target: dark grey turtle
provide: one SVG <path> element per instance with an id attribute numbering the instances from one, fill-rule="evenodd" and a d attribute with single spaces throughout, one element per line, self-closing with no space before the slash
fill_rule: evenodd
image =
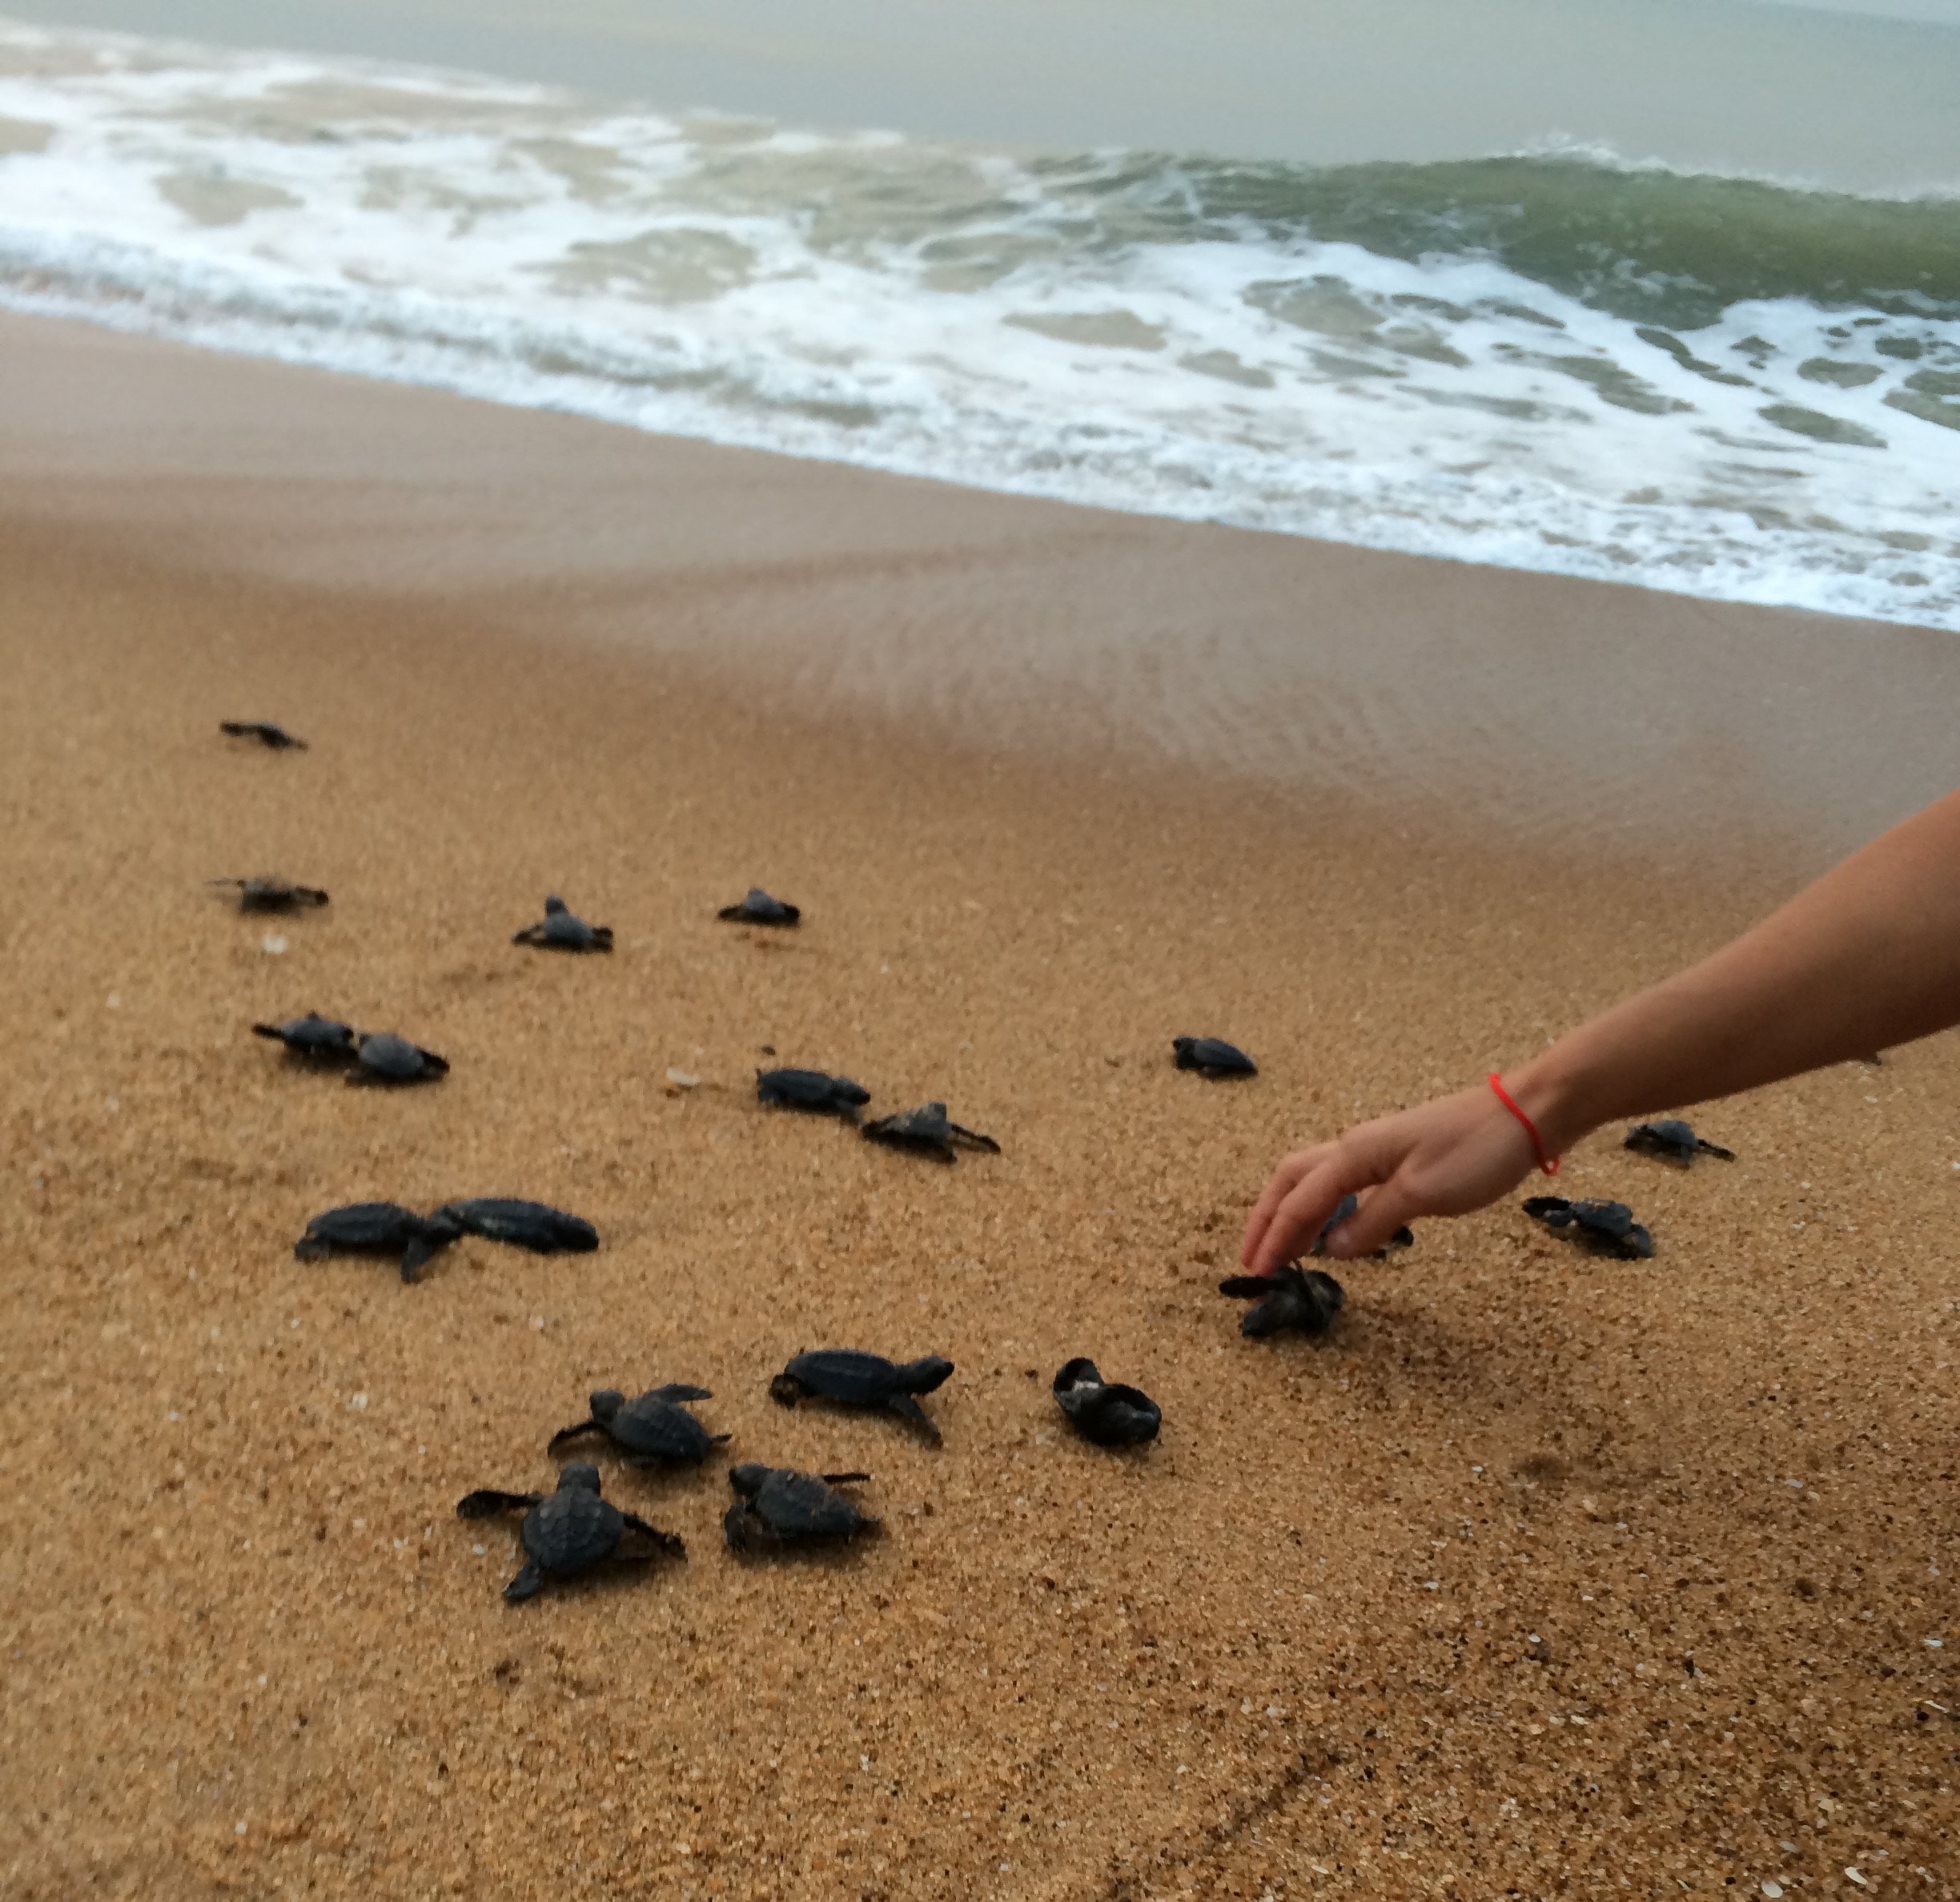
<path id="1" fill-rule="evenodd" d="M 450 1068 L 447 1060 L 393 1033 L 368 1033 L 359 1035 L 357 1046 L 358 1065 L 348 1076 L 347 1082 L 400 1084 L 432 1081 L 447 1074 Z"/>
<path id="2" fill-rule="evenodd" d="M 1353 1215 L 1359 1206 L 1359 1196 L 1352 1192 L 1343 1196 L 1323 1225 L 1308 1253 L 1311 1257 L 1319 1257 L 1325 1255 L 1327 1238 L 1333 1229 Z M 1392 1251 L 1412 1245 L 1414 1237 L 1412 1230 L 1405 1224 L 1396 1229 L 1383 1245 L 1373 1252 L 1371 1259 L 1385 1259 Z"/>
<path id="3" fill-rule="evenodd" d="M 236 889 L 239 893 L 239 909 L 243 912 L 286 912 L 327 906 L 330 896 L 325 890 L 299 885 L 275 877 L 215 879 L 207 882 L 211 886 Z"/>
<path id="4" fill-rule="evenodd" d="M 1242 1317 L 1241 1333 L 1254 1338 L 1288 1329 L 1317 1337 L 1327 1333 L 1345 1301 L 1343 1285 L 1328 1273 L 1288 1263 L 1270 1276 L 1242 1275 L 1227 1278 L 1219 1284 L 1220 1293 L 1235 1298 L 1255 1300 L 1255 1305 Z"/>
<path id="5" fill-rule="evenodd" d="M 721 908 L 717 915 L 720 920 L 779 927 L 795 927 L 801 916 L 799 907 L 777 899 L 759 888 L 751 888 L 741 902 Z"/>
<path id="6" fill-rule="evenodd" d="M 900 1365 L 882 1356 L 852 1349 L 800 1352 L 770 1383 L 769 1395 L 781 1405 L 793 1406 L 805 1397 L 821 1398 L 844 1406 L 893 1411 L 922 1431 L 935 1444 L 941 1440 L 940 1430 L 914 1397 L 936 1390 L 954 1372 L 954 1363 L 941 1357 L 930 1355 Z"/>
<path id="7" fill-rule="evenodd" d="M 436 1219 L 450 1224 L 456 1230 L 541 1253 L 592 1252 L 600 1245 L 596 1229 L 583 1218 L 538 1202 L 516 1198 L 482 1197 L 448 1201 L 436 1212 Z"/>
<path id="8" fill-rule="evenodd" d="M 730 1469 L 729 1478 L 737 1498 L 724 1517 L 725 1540 L 729 1550 L 741 1554 L 762 1545 L 778 1546 L 844 1540 L 879 1528 L 880 1520 L 863 1512 L 853 1500 L 835 1490 L 839 1486 L 867 1482 L 870 1475 L 856 1472 L 817 1475 L 747 1462 Z"/>
<path id="9" fill-rule="evenodd" d="M 855 1124 L 858 1109 L 870 1100 L 870 1092 L 849 1078 L 810 1070 L 790 1068 L 757 1072 L 757 1100 L 763 1104 L 785 1107 L 817 1113 L 834 1115 Z"/>
<path id="10" fill-rule="evenodd" d="M 710 1389 L 683 1383 L 670 1383 L 629 1399 L 619 1390 L 601 1389 L 589 1395 L 590 1417 L 553 1435 L 548 1450 L 555 1453 L 566 1442 L 593 1433 L 603 1434 L 625 1451 L 626 1466 L 640 1468 L 704 1462 L 713 1446 L 728 1441 L 728 1434 L 712 1434 L 681 1402 L 712 1398 Z"/>
<path id="11" fill-rule="evenodd" d="M 1684 1167 L 1689 1165 L 1697 1154 L 1707 1154 L 1722 1160 L 1735 1160 L 1734 1152 L 1700 1138 L 1688 1123 L 1680 1119 L 1661 1119 L 1634 1125 L 1624 1138 L 1623 1147 L 1637 1152 L 1653 1155 Z"/>
<path id="12" fill-rule="evenodd" d="M 591 925 L 569 911 L 562 899 L 554 895 L 544 900 L 544 916 L 540 922 L 513 934 L 512 943 L 576 952 L 598 951 L 610 952 L 614 947 L 612 927 Z"/>
<path id="13" fill-rule="evenodd" d="M 428 1219 L 403 1206 L 388 1202 L 368 1202 L 335 1208 L 312 1218 L 294 1248 L 295 1258 L 308 1262 L 340 1253 L 399 1256 L 401 1279 L 410 1283 L 418 1279 L 420 1269 L 438 1250 L 456 1239 L 460 1230 L 439 1212 Z"/>
<path id="14" fill-rule="evenodd" d="M 350 1061 L 355 1056 L 355 1033 L 350 1025 L 310 1011 L 301 1016 L 277 1023 L 254 1023 L 251 1027 L 255 1035 L 282 1043 L 289 1055 L 317 1064 Z"/>
<path id="15" fill-rule="evenodd" d="M 227 736 L 254 739 L 271 750 L 306 750 L 307 743 L 275 723 L 268 722 L 226 720 L 220 722 L 220 731 Z"/>
<path id="16" fill-rule="evenodd" d="M 1522 1205 L 1526 1214 L 1574 1240 L 1588 1253 L 1620 1259 L 1652 1258 L 1655 1247 L 1648 1229 L 1634 1221 L 1630 1207 L 1621 1202 L 1601 1200 L 1572 1200 L 1559 1196 L 1547 1196 L 1528 1198 Z"/>
<path id="17" fill-rule="evenodd" d="M 457 1517 L 473 1520 L 512 1510 L 525 1513 L 519 1535 L 527 1561 L 503 1591 L 505 1599 L 516 1602 L 535 1594 L 548 1582 L 571 1578 L 608 1561 L 640 1565 L 664 1555 L 685 1557 L 684 1540 L 653 1526 L 633 1513 L 621 1511 L 601 1498 L 600 1471 L 588 1462 L 572 1462 L 560 1471 L 556 1490 L 548 1494 L 482 1489 L 467 1494 L 456 1505 Z M 628 1534 L 637 1534 L 645 1544 L 638 1550 L 621 1550 Z"/>
<path id="18" fill-rule="evenodd" d="M 1178 1036 L 1173 1039 L 1175 1068 L 1195 1072 L 1211 1080 L 1257 1076 L 1257 1064 L 1244 1052 L 1223 1039 L 1211 1037 Z"/>
<path id="19" fill-rule="evenodd" d="M 1161 1409 L 1150 1397 L 1133 1386 L 1104 1382 L 1094 1362 L 1085 1357 L 1066 1361 L 1054 1377 L 1053 1391 L 1058 1405 L 1077 1433 L 1098 1446 L 1117 1446 L 1147 1442 L 1157 1438 L 1161 1422 Z"/>
<path id="20" fill-rule="evenodd" d="M 878 1119 L 865 1125 L 862 1132 L 868 1140 L 930 1156 L 949 1164 L 957 1162 L 956 1144 L 998 1155 L 1001 1148 L 995 1140 L 949 1121 L 944 1102 L 933 1102 L 914 1110 Z"/>

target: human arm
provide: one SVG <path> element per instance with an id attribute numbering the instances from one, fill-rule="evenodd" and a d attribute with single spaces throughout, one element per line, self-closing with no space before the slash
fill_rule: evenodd
<path id="1" fill-rule="evenodd" d="M 1705 959 L 1608 1009 L 1503 1078 L 1554 1155 L 1604 1124 L 1722 1096 L 1918 1038 L 1960 1022 L 1960 792 L 1906 820 L 1825 875 L 1766 919 Z M 1400 1225 L 1422 1216 L 1464 1213 L 1492 1201 L 1519 1182 L 1537 1160 L 1522 1123 L 1481 1085 L 1368 1124 L 1282 1160 L 1252 1212 L 1241 1250 L 1243 1265 L 1266 1273 L 1303 1253 L 1344 1193 L 1361 1193 L 1360 1208 L 1328 1239 L 1327 1253 L 1342 1259 L 1371 1253 Z"/>

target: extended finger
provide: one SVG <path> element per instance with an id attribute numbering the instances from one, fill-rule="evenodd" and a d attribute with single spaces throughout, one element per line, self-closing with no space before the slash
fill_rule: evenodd
<path id="1" fill-rule="evenodd" d="M 1344 1194 L 1368 1184 L 1369 1178 L 1364 1175 L 1356 1181 L 1354 1160 L 1337 1154 L 1321 1164 L 1298 1184 L 1279 1205 L 1250 1265 L 1252 1273 L 1267 1275 L 1306 1253 Z"/>
<path id="2" fill-rule="evenodd" d="M 1250 1215 L 1243 1238 L 1240 1257 L 1241 1265 L 1250 1268 L 1276 1211 L 1305 1174 L 1323 1159 L 1330 1146 L 1323 1144 L 1311 1150 L 1294 1152 L 1283 1158 L 1272 1173 Z"/>
<path id="3" fill-rule="evenodd" d="M 1415 1198 L 1392 1179 L 1364 1196 L 1355 1213 L 1327 1235 L 1323 1251 L 1334 1259 L 1349 1260 L 1369 1255 L 1381 1246 L 1418 1211 Z"/>

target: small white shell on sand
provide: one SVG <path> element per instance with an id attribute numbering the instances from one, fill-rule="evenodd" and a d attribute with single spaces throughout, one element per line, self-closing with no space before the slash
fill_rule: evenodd
<path id="1" fill-rule="evenodd" d="M 275 933 L 267 933 L 262 940 L 262 949 L 266 954 L 275 955 L 283 954 L 288 948 L 288 940 L 284 935 Z"/>
<path id="2" fill-rule="evenodd" d="M 697 1076 L 670 1067 L 665 1072 L 668 1082 L 682 1089 L 690 1089 L 699 1086 L 701 1079 Z"/>
<path id="3" fill-rule="evenodd" d="M 1773 1880 L 1765 1880 L 1761 1884 L 1761 1894 L 1771 1902 L 1776 1902 L 1785 1894 L 1781 1885 Z"/>

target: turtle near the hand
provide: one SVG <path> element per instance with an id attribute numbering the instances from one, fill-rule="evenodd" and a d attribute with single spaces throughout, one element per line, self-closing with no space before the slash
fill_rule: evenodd
<path id="1" fill-rule="evenodd" d="M 341 1206 L 313 1217 L 294 1248 L 295 1258 L 307 1262 L 343 1253 L 399 1257 L 400 1277 L 406 1283 L 417 1281 L 421 1267 L 440 1249 L 456 1239 L 459 1230 L 440 1214 L 428 1219 L 398 1204 L 378 1201 Z"/>
<path id="2" fill-rule="evenodd" d="M 1630 1207 L 1621 1202 L 1602 1200 L 1571 1200 L 1558 1196 L 1528 1197 L 1523 1204 L 1524 1212 L 1556 1231 L 1564 1232 L 1590 1253 L 1625 1260 L 1652 1258 L 1655 1247 L 1649 1231 L 1634 1220 Z"/>
<path id="3" fill-rule="evenodd" d="M 950 1121 L 945 1103 L 934 1101 L 917 1109 L 881 1118 L 864 1125 L 862 1133 L 869 1140 L 925 1154 L 950 1164 L 958 1161 L 955 1144 L 998 1155 L 1001 1147 L 995 1140 Z"/>
<path id="4" fill-rule="evenodd" d="M 290 1056 L 319 1064 L 351 1060 L 356 1054 L 356 1034 L 351 1026 L 310 1011 L 301 1016 L 276 1023 L 255 1023 L 250 1027 L 256 1036 L 281 1042 Z"/>
<path id="5" fill-rule="evenodd" d="M 368 1083 L 394 1085 L 432 1081 L 447 1074 L 451 1066 L 445 1059 L 393 1033 L 363 1033 L 357 1037 L 357 1067 L 348 1074 L 349 1084 Z"/>
<path id="6" fill-rule="evenodd" d="M 757 1100 L 763 1104 L 789 1108 L 815 1113 L 834 1115 L 855 1124 L 858 1109 L 870 1100 L 870 1092 L 849 1078 L 806 1069 L 788 1068 L 757 1072 Z"/>
<path id="7" fill-rule="evenodd" d="M 717 914 L 720 920 L 779 927 L 795 927 L 801 916 L 798 907 L 776 899 L 759 888 L 750 888 L 741 901 L 720 909 Z"/>
<path id="8" fill-rule="evenodd" d="M 866 1514 L 837 1486 L 868 1481 L 869 1474 L 856 1472 L 817 1475 L 747 1462 L 730 1469 L 729 1478 L 737 1498 L 724 1516 L 725 1541 L 731 1552 L 743 1553 L 760 1546 L 781 1546 L 845 1540 L 880 1527 L 881 1520 Z"/>
<path id="9" fill-rule="evenodd" d="M 227 736 L 255 739 L 270 750 L 306 749 L 308 743 L 289 733 L 279 725 L 271 722 L 223 720 L 220 722 L 220 731 Z"/>
<path id="10" fill-rule="evenodd" d="M 223 878 L 208 880 L 209 885 L 235 889 L 239 894 L 238 909 L 243 912 L 281 913 L 327 906 L 330 895 L 323 889 L 295 884 L 279 878 L 263 876 L 249 878 Z"/>
<path id="11" fill-rule="evenodd" d="M 1153 1400 L 1134 1386 L 1104 1382 L 1094 1361 L 1079 1357 L 1066 1361 L 1054 1377 L 1053 1390 L 1057 1403 L 1076 1432 L 1092 1442 L 1106 1446 L 1134 1446 L 1155 1439 L 1160 1429 L 1162 1411 Z"/>
<path id="12" fill-rule="evenodd" d="M 591 1223 L 581 1217 L 532 1200 L 503 1197 L 478 1197 L 448 1202 L 436 1212 L 436 1219 L 449 1223 L 456 1230 L 541 1253 L 593 1252 L 599 1245 L 598 1232 Z"/>
<path id="13" fill-rule="evenodd" d="M 456 1505 L 457 1517 L 473 1520 L 511 1510 L 524 1513 L 519 1535 L 526 1562 L 503 1590 L 505 1599 L 516 1602 L 535 1595 L 547 1582 L 572 1578 L 608 1561 L 640 1565 L 664 1555 L 685 1556 L 685 1541 L 612 1506 L 600 1496 L 600 1476 L 596 1466 L 573 1462 L 560 1470 L 556 1490 L 549 1494 L 481 1489 L 465 1495 Z M 629 1535 L 637 1535 L 641 1545 L 638 1550 L 624 1549 Z"/>
<path id="14" fill-rule="evenodd" d="M 1243 1315 L 1241 1333 L 1255 1338 L 1289 1329 L 1315 1337 L 1326 1334 L 1345 1302 L 1343 1285 L 1329 1274 L 1289 1262 L 1269 1276 L 1242 1275 L 1227 1278 L 1218 1284 L 1221 1293 L 1235 1298 L 1254 1300 L 1255 1304 Z"/>
<path id="15" fill-rule="evenodd" d="M 603 1434 L 623 1450 L 626 1466 L 638 1468 L 703 1462 L 714 1446 L 727 1442 L 729 1434 L 711 1434 L 682 1402 L 713 1397 L 709 1389 L 684 1383 L 670 1383 L 629 1399 L 619 1390 L 603 1389 L 590 1393 L 588 1419 L 554 1434 L 547 1450 L 555 1454 L 565 1442 L 594 1433 Z"/>
<path id="16" fill-rule="evenodd" d="M 940 1430 L 915 1397 L 936 1390 L 955 1371 L 952 1361 L 932 1354 L 900 1365 L 882 1356 L 856 1349 L 823 1349 L 799 1353 L 770 1383 L 769 1395 L 781 1405 L 793 1406 L 805 1397 L 821 1398 L 845 1407 L 889 1410 L 914 1425 L 936 1445 L 942 1439 Z"/>
<path id="17" fill-rule="evenodd" d="M 1624 1139 L 1623 1148 L 1638 1152 L 1653 1155 L 1684 1167 L 1690 1165 L 1697 1154 L 1707 1154 L 1721 1160 L 1735 1160 L 1735 1152 L 1700 1138 L 1686 1120 L 1669 1118 L 1641 1123 L 1631 1128 Z"/>
<path id="18" fill-rule="evenodd" d="M 591 925 L 569 911 L 562 899 L 555 895 L 546 897 L 543 920 L 513 934 L 512 943 L 576 952 L 598 951 L 610 952 L 614 947 L 612 927 Z"/>
<path id="19" fill-rule="evenodd" d="M 1327 1240 L 1332 1231 L 1354 1214 L 1360 1205 L 1358 1196 L 1352 1192 L 1343 1196 L 1322 1226 L 1309 1251 L 1309 1256 L 1317 1257 L 1325 1255 Z M 1372 1252 L 1372 1259 L 1385 1259 L 1392 1251 L 1412 1245 L 1414 1239 L 1412 1232 L 1406 1224 L 1397 1228 L 1381 1246 Z"/>
<path id="20" fill-rule="evenodd" d="M 1180 1070 L 1194 1071 L 1211 1080 L 1257 1076 L 1257 1065 L 1246 1053 L 1225 1040 L 1212 1037 L 1179 1036 L 1173 1039 L 1175 1067 Z"/>

